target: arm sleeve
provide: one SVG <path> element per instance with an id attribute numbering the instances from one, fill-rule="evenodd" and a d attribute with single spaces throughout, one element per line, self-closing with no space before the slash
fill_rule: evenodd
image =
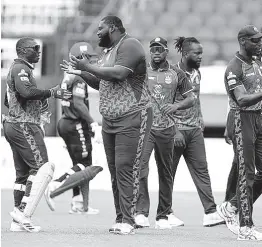
<path id="1" fill-rule="evenodd" d="M 178 89 L 181 95 L 185 95 L 187 93 L 192 91 L 193 89 L 191 84 L 186 75 L 181 69 L 177 69 L 178 83 Z"/>
<path id="2" fill-rule="evenodd" d="M 13 71 L 13 75 L 15 84 L 15 87 L 17 91 L 23 98 L 31 100 L 42 100 L 50 97 L 52 95 L 51 94 L 50 90 L 41 90 L 36 87 L 30 80 L 30 78 L 31 72 L 29 68 L 24 65 L 19 65 L 21 66 L 16 66 Z"/>
<path id="3" fill-rule="evenodd" d="M 133 39 L 128 39 L 124 40 L 120 47 L 119 47 L 116 59 L 115 66 L 119 66 L 124 67 L 128 69 L 133 72 L 134 70 L 140 62 L 141 60 L 144 56 L 144 52 L 141 45 L 137 40 Z"/>
<path id="4" fill-rule="evenodd" d="M 243 84 L 241 79 L 242 77 L 242 70 L 240 65 L 236 64 L 229 64 L 226 70 L 225 75 L 225 81 L 226 87 L 227 87 L 229 91 L 233 91 L 236 87 L 244 85 Z"/>

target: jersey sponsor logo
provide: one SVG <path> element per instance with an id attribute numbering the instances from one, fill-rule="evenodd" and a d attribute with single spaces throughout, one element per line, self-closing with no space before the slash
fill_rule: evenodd
<path id="1" fill-rule="evenodd" d="M 18 73 L 18 76 L 22 76 L 25 75 L 23 76 L 28 76 L 28 72 L 27 74 L 24 69 L 20 69 L 22 70 Z"/>
<path id="2" fill-rule="evenodd" d="M 231 79 L 228 81 L 228 85 L 231 86 L 235 84 L 236 84 L 236 80 L 235 79 Z"/>
<path id="3" fill-rule="evenodd" d="M 85 90 L 83 88 L 77 87 L 75 91 L 75 93 L 81 96 L 84 96 L 85 94 Z"/>
<path id="4" fill-rule="evenodd" d="M 227 77 L 228 81 L 229 80 L 233 78 L 236 78 L 236 75 L 231 72 L 230 71 Z"/>
<path id="5" fill-rule="evenodd" d="M 247 76 L 245 77 L 248 77 L 256 74 L 253 72 L 245 75 Z"/>
<path id="6" fill-rule="evenodd" d="M 68 101 L 62 100 L 61 103 L 62 106 L 66 107 L 70 107 L 70 102 Z"/>
<path id="7" fill-rule="evenodd" d="M 151 80 L 156 80 L 156 76 L 149 76 L 148 78 Z"/>
<path id="8" fill-rule="evenodd" d="M 200 80 L 198 75 L 195 79 L 195 83 L 198 84 L 200 84 Z"/>
<path id="9" fill-rule="evenodd" d="M 20 77 L 21 81 L 29 81 L 29 78 L 27 77 Z"/>
<path id="10" fill-rule="evenodd" d="M 165 79 L 165 83 L 170 84 L 172 81 L 172 79 L 170 75 L 166 75 Z"/>
<path id="11" fill-rule="evenodd" d="M 162 86 L 158 84 L 154 86 L 152 96 L 156 99 L 162 99 L 162 101 L 165 97 L 165 96 L 162 91 Z"/>

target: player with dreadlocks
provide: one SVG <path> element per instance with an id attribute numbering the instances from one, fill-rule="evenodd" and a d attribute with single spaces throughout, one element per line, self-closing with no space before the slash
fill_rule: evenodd
<path id="1" fill-rule="evenodd" d="M 224 221 L 218 214 L 216 210 L 216 206 L 212 192 L 210 178 L 206 159 L 206 155 L 203 132 L 204 126 L 200 103 L 200 85 L 201 75 L 199 69 L 202 60 L 203 48 L 200 42 L 194 37 L 180 37 L 175 40 L 175 47 L 182 56 L 181 60 L 175 65 L 184 71 L 192 85 L 194 94 L 196 99 L 194 105 L 190 108 L 183 110 L 179 110 L 174 113 L 175 122 L 179 130 L 184 137 L 185 141 L 185 146 L 180 146 L 181 142 L 177 142 L 177 139 L 175 135 L 175 140 L 173 160 L 173 180 L 175 177 L 176 172 L 181 156 L 183 155 L 191 175 L 196 187 L 205 212 L 203 220 L 203 226 L 212 226 L 223 223 Z M 182 95 L 177 91 L 175 98 L 177 102 L 183 100 Z"/>

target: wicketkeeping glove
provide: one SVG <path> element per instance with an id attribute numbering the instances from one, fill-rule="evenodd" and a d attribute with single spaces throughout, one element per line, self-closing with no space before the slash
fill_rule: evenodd
<path id="1" fill-rule="evenodd" d="M 51 95 L 54 99 L 55 98 L 66 100 L 70 99 L 72 97 L 72 93 L 65 89 L 60 88 L 60 85 L 58 85 L 55 87 L 50 89 Z"/>

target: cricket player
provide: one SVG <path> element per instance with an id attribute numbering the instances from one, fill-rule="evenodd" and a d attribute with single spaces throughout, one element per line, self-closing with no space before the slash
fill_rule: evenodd
<path id="1" fill-rule="evenodd" d="M 182 70 L 169 64 L 167 60 L 168 50 L 167 40 L 161 37 L 157 37 L 150 42 L 150 47 L 151 60 L 148 67 L 148 84 L 152 99 L 153 117 L 153 122 L 143 160 L 143 164 L 140 177 L 139 195 L 137 204 L 135 221 L 138 227 L 149 227 L 149 222 L 148 218 L 150 205 L 150 201 L 148 187 L 149 161 L 154 148 L 159 178 L 159 202 L 157 212 L 155 227 L 157 229 L 170 229 L 174 226 L 183 225 L 183 222 L 176 218 L 174 214 L 169 215 L 172 205 L 173 180 L 172 171 L 172 163 L 174 142 L 174 138 L 176 127 L 172 115 L 178 110 L 185 109 L 193 105 L 194 98 L 191 84 Z M 175 102 L 176 91 L 179 91 L 183 98 L 180 102 Z"/>
<path id="2" fill-rule="evenodd" d="M 10 213 L 13 219 L 10 230 L 13 231 L 21 231 L 38 232 L 41 227 L 33 225 L 31 218 L 43 194 L 44 190 L 52 178 L 55 168 L 54 164 L 48 161 L 47 152 L 43 137 L 43 132 L 40 126 L 41 122 L 41 111 L 45 110 L 47 102 L 47 98 L 51 97 L 67 100 L 71 97 L 71 93 L 66 90 L 61 89 L 59 85 L 53 88 L 46 90 L 41 90 L 37 88 L 36 81 L 33 74 L 34 64 L 38 62 L 40 57 L 40 47 L 33 38 L 25 37 L 18 40 L 16 44 L 16 50 L 18 58 L 13 61 L 7 77 L 6 105 L 9 109 L 8 114 L 5 119 L 3 124 L 4 134 L 6 139 L 9 143 L 12 150 L 16 173 L 16 177 L 13 194 L 14 196 L 14 210 Z"/>
<path id="3" fill-rule="evenodd" d="M 218 212 L 225 220 L 229 229 L 234 233 L 238 235 L 238 240 L 262 240 L 262 234 L 255 230 L 252 217 L 254 197 L 258 197 L 262 192 L 262 113 L 262 65 L 260 61 L 253 59 L 253 56 L 260 55 L 262 47 L 262 34 L 254 25 L 246 25 L 238 32 L 238 38 L 240 49 L 229 63 L 225 73 L 225 85 L 230 102 L 230 110 L 228 119 L 232 118 L 232 126 L 228 126 L 228 132 L 232 132 L 232 141 L 235 146 L 235 154 L 237 158 L 238 172 L 238 177 L 237 190 L 236 194 L 229 202 L 225 202 L 218 206 Z M 239 213 L 239 228 L 236 215 L 237 210 Z"/>
<path id="4" fill-rule="evenodd" d="M 174 113 L 175 122 L 179 129 L 175 136 L 175 140 L 173 160 L 173 175 L 175 179 L 176 172 L 181 156 L 183 155 L 192 178 L 194 182 L 205 212 L 203 219 L 203 226 L 213 226 L 224 222 L 224 220 L 218 215 L 212 192 L 210 178 L 208 170 L 203 133 L 204 127 L 204 123 L 201 110 L 200 99 L 200 85 L 201 75 L 199 69 L 202 60 L 203 48 L 200 42 L 194 37 L 178 37 L 175 42 L 175 47 L 182 55 L 180 62 L 178 62 L 176 66 L 184 71 L 191 83 L 196 100 L 192 107 L 184 110 L 179 110 Z M 178 140 L 177 134 L 182 133 L 185 141 L 185 145 L 181 145 L 180 138 L 178 143 L 177 138 Z M 178 90 L 175 98 L 178 102 L 183 99 L 183 98 Z"/>
<path id="5" fill-rule="evenodd" d="M 100 21 L 97 34 L 99 39 L 99 46 L 104 47 L 102 55 L 98 61 L 98 66 L 90 64 L 84 59 L 80 60 L 73 56 L 69 59 L 74 70 L 89 83 L 95 85 L 99 88 L 100 100 L 100 112 L 103 117 L 102 126 L 102 136 L 108 164 L 111 175 L 112 187 L 116 212 L 116 222 L 108 231 L 115 234 L 134 234 L 134 227 L 135 223 L 134 218 L 136 204 L 138 195 L 140 171 L 145 145 L 147 141 L 152 122 L 152 111 L 147 82 L 147 70 L 145 54 L 143 47 L 139 41 L 127 34 L 121 20 L 115 16 L 106 16 Z M 66 71 L 70 72 L 70 67 L 66 61 L 61 66 Z"/>
<path id="6" fill-rule="evenodd" d="M 66 89 L 73 94 L 71 101 L 61 101 L 63 114 L 57 125 L 59 135 L 62 137 L 66 145 L 73 164 L 72 168 L 57 179 L 51 182 L 46 190 L 45 197 L 51 210 L 55 210 L 55 203 L 50 197 L 51 193 L 61 185 L 63 181 L 71 175 L 84 169 L 88 166 L 92 166 L 92 147 L 91 138 L 93 135 L 96 142 L 102 139 L 101 132 L 97 122 L 94 121 L 89 111 L 88 90 L 88 86 L 80 76 L 66 73 L 60 87 Z M 84 184 L 73 188 L 73 196 L 71 206 L 69 213 L 74 214 L 80 213 L 89 214 L 98 214 L 100 210 L 89 207 L 89 181 Z M 73 45 L 70 50 L 69 54 L 81 59 L 83 53 L 86 53 L 94 58 L 94 62 L 97 55 L 90 44 L 86 42 L 80 42 Z M 84 194 L 80 195 L 80 189 Z"/>

